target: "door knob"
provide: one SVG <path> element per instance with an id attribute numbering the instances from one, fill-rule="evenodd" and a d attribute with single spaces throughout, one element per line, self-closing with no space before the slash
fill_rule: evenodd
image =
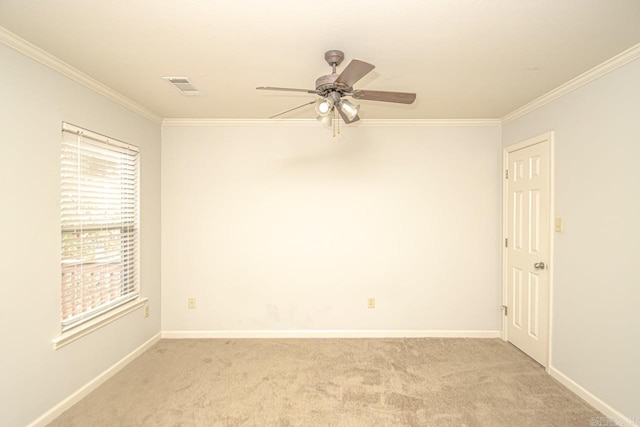
<path id="1" fill-rule="evenodd" d="M 539 262 L 534 264 L 534 268 L 539 269 L 544 269 L 545 267 L 545 266 L 544 262 Z"/>

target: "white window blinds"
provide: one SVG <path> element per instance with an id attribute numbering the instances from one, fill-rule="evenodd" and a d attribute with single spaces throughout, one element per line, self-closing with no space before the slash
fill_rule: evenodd
<path id="1" fill-rule="evenodd" d="M 62 331 L 65 331 L 139 296 L 138 264 L 139 204 L 139 151 L 137 147 L 76 127 L 63 122 L 61 162 L 61 252 Z"/>

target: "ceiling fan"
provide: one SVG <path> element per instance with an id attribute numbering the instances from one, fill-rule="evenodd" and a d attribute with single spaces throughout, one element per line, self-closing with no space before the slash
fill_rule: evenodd
<path id="1" fill-rule="evenodd" d="M 275 87 L 257 87 L 258 90 L 267 90 L 297 92 L 301 92 L 319 95 L 318 99 L 282 112 L 270 117 L 273 118 L 308 105 L 315 104 L 315 109 L 318 115 L 318 121 L 329 126 L 333 121 L 333 117 L 340 116 L 346 124 L 354 123 L 360 119 L 358 115 L 360 105 L 355 105 L 343 97 L 350 97 L 361 100 L 379 101 L 406 104 L 412 104 L 416 97 L 416 93 L 364 90 L 354 89 L 352 86 L 376 67 L 372 64 L 355 59 L 353 59 L 341 73 L 337 74 L 336 69 L 344 59 L 344 53 L 339 50 L 330 50 L 325 53 L 325 60 L 332 68 L 332 73 L 318 78 L 315 84 L 315 90 Z"/>

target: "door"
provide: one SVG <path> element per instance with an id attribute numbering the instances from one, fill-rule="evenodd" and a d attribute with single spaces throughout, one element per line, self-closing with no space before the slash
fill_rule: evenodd
<path id="1" fill-rule="evenodd" d="M 507 327 L 506 332 L 507 340 L 522 350 L 539 363 L 546 367 L 548 363 L 550 295 L 550 278 L 549 267 L 551 246 L 550 213 L 550 139 L 552 135 L 548 134 L 507 148 L 506 195 L 507 216 L 506 221 L 506 293 L 505 298 Z"/>

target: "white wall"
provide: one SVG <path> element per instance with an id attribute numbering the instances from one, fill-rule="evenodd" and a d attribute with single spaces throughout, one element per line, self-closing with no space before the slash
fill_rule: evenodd
<path id="1" fill-rule="evenodd" d="M 564 219 L 565 232 L 555 236 L 552 358 L 552 368 L 556 369 L 627 417 L 640 417 L 640 274 L 638 267 L 640 256 L 640 60 L 636 60 L 508 124 L 503 127 L 503 144 L 507 146 L 550 130 L 555 131 L 555 215 Z"/>
<path id="2" fill-rule="evenodd" d="M 308 126 L 163 126 L 162 149 L 162 271 L 163 331 L 386 330 L 499 330 L 500 293 L 500 130 L 498 126 L 398 126 L 394 127 L 344 126 L 340 137 L 332 138 L 329 130 L 315 124 Z M 187 310 L 187 297 L 197 297 L 197 310 Z M 376 297 L 376 309 L 367 309 L 367 297 Z"/>
<path id="3" fill-rule="evenodd" d="M 0 198 L 2 205 L 0 212 L 0 313 L 2 319 L 0 333 L 0 426 L 21 426 L 30 423 L 156 334 L 160 328 L 160 127 L 0 43 Z M 50 341 L 60 334 L 60 242 L 59 203 L 60 145 L 62 120 L 141 146 L 141 292 L 150 298 L 151 316 L 145 320 L 140 309 L 85 337 L 54 352 Z"/>

